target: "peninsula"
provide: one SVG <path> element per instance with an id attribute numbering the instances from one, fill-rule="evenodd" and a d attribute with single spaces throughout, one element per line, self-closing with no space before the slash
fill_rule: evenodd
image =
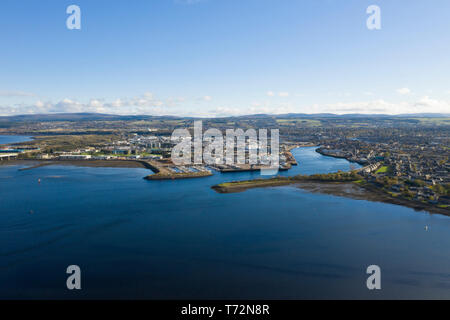
<path id="1" fill-rule="evenodd" d="M 450 211 L 448 207 L 424 201 L 418 201 L 411 198 L 402 197 L 391 193 L 381 185 L 371 183 L 365 180 L 363 175 L 360 175 L 364 168 L 357 170 L 353 170 L 349 172 L 339 172 L 324 174 L 302 175 L 298 175 L 291 177 L 283 177 L 279 176 L 271 178 L 227 182 L 212 186 L 212 189 L 219 193 L 231 193 L 242 192 L 250 189 L 257 188 L 287 186 L 288 185 L 300 188 L 310 192 L 328 194 L 362 200 L 381 202 L 405 206 L 419 211 L 423 210 L 432 213 L 438 213 L 450 216 Z"/>

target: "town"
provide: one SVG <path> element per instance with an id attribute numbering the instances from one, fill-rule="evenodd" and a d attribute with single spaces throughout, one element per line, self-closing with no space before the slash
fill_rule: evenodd
<path id="1" fill-rule="evenodd" d="M 224 132 L 228 129 L 278 129 L 280 136 L 279 159 L 279 171 L 288 170 L 297 163 L 291 152 L 294 147 L 317 146 L 317 152 L 326 156 L 343 158 L 363 167 L 358 171 L 365 183 L 395 198 L 434 206 L 449 210 L 450 166 L 449 160 L 450 130 L 450 119 L 441 117 L 425 117 L 421 118 L 388 116 L 284 115 L 277 116 L 263 115 L 237 117 L 203 119 L 204 130 L 215 127 Z M 214 164 L 196 163 L 185 165 L 175 165 L 171 159 L 171 153 L 177 142 L 170 138 L 174 129 L 187 129 L 193 132 L 195 119 L 185 118 L 141 116 L 120 116 L 77 114 L 63 116 L 51 115 L 30 119 L 24 118 L 4 117 L 0 119 L 0 134 L 16 134 L 34 136 L 32 141 L 0 146 L 0 158 L 3 164 L 14 161 L 36 161 L 42 165 L 58 162 L 97 163 L 126 166 L 133 162 L 151 169 L 155 174 L 147 176 L 148 180 L 204 177 L 211 175 L 214 170 L 220 173 L 261 170 L 261 165 L 249 164 L 250 145 L 246 145 L 245 163 L 227 164 L 224 158 Z M 202 150 L 208 145 L 204 140 Z"/>

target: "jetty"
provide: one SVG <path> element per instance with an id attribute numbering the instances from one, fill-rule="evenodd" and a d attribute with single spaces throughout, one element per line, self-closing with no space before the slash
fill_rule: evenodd
<path id="1" fill-rule="evenodd" d="M 149 180 L 171 180 L 180 179 L 197 178 L 211 176 L 212 174 L 211 170 L 208 169 L 201 165 L 179 166 L 175 165 L 169 160 L 162 161 L 150 160 L 142 160 L 141 163 L 145 166 L 153 171 L 154 173 L 143 178 Z"/>

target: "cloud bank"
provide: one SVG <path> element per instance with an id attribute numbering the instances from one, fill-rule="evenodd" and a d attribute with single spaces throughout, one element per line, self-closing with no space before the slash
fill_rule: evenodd
<path id="1" fill-rule="evenodd" d="M 346 114 L 351 113 L 374 114 L 435 113 L 449 113 L 450 107 L 450 101 L 434 99 L 426 96 L 411 102 L 390 102 L 382 99 L 356 102 L 340 102 L 329 104 L 323 104 L 301 105 L 286 101 L 274 101 L 270 98 L 263 102 L 254 102 L 248 105 L 234 105 L 214 104 L 214 100 L 209 95 L 187 101 L 183 98 L 177 98 L 157 99 L 152 93 L 148 92 L 140 96 L 127 99 L 116 99 L 108 102 L 103 99 L 90 99 L 87 103 L 67 98 L 55 103 L 38 100 L 33 104 L 24 103 L 0 106 L 0 115 L 5 116 L 23 114 L 68 113 L 100 113 L 126 115 L 164 115 L 210 117 L 232 116 L 254 114 L 315 113 L 325 113 Z"/>

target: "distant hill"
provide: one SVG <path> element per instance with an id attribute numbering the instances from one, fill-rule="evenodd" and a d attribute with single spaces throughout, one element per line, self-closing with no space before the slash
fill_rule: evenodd
<path id="1" fill-rule="evenodd" d="M 24 115 L 4 116 L 0 117 L 0 121 L 24 122 L 29 121 L 97 121 L 109 121 L 121 121 L 131 120 L 172 119 L 188 119 L 184 117 L 161 116 L 139 115 L 115 115 L 111 114 L 89 113 L 56 113 L 54 114 L 44 114 Z"/>
<path id="2" fill-rule="evenodd" d="M 432 113 L 407 114 L 392 115 L 382 114 L 347 114 L 339 115 L 330 113 L 308 114 L 302 114 L 290 113 L 288 114 L 276 115 L 277 118 L 285 118 L 283 119 L 290 118 L 346 118 L 350 119 L 359 118 L 445 118 L 450 117 L 450 114 Z"/>
<path id="3" fill-rule="evenodd" d="M 18 122 L 53 121 L 104 121 L 151 120 L 160 119 L 158 120 L 191 119 L 197 119 L 193 117 L 162 116 L 140 115 L 120 115 L 93 113 L 53 113 L 51 114 L 15 115 L 13 116 L 1 116 L 0 121 L 5 122 Z M 409 114 L 392 115 L 380 114 L 346 114 L 340 115 L 329 113 L 308 114 L 300 113 L 289 113 L 276 115 L 266 114 L 257 114 L 241 116 L 219 117 L 222 118 L 236 118 L 240 119 L 244 118 L 251 119 L 263 119 L 267 118 L 278 119 L 296 119 L 301 118 L 319 119 L 330 118 L 347 119 L 364 118 L 369 119 L 384 118 L 388 119 L 411 118 L 446 118 L 450 117 L 450 114 L 429 113 Z"/>

